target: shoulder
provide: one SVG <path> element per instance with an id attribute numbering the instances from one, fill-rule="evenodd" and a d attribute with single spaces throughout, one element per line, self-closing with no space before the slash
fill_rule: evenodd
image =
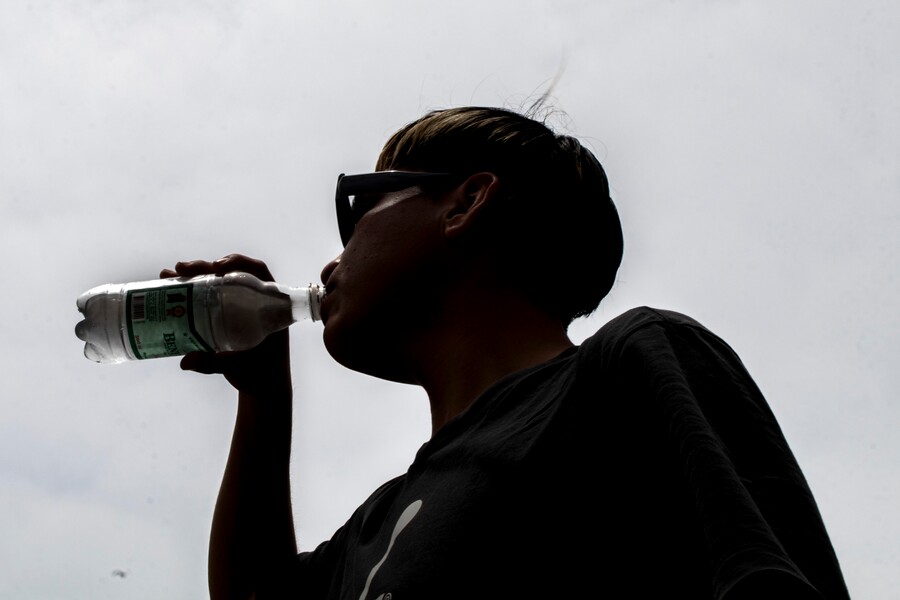
<path id="1" fill-rule="evenodd" d="M 579 353 L 582 364 L 589 363 L 594 367 L 607 368 L 618 365 L 623 361 L 632 362 L 636 360 L 641 362 L 650 359 L 654 365 L 691 356 L 695 360 L 705 358 L 719 361 L 740 362 L 739 358 L 732 348 L 719 336 L 695 318 L 676 311 L 646 306 L 640 306 L 629 310 L 608 321 L 580 345 Z"/>
<path id="2" fill-rule="evenodd" d="M 679 312 L 646 306 L 640 306 L 629 310 L 612 319 L 602 326 L 593 337 L 625 337 L 637 331 L 652 326 L 697 328 L 706 332 L 710 331 L 694 318 Z"/>
<path id="3" fill-rule="evenodd" d="M 693 332 L 704 337 L 719 338 L 713 332 L 694 318 L 682 313 L 670 310 L 646 306 L 639 306 L 631 309 L 613 318 L 600 327 L 596 332 L 585 340 L 581 345 L 588 347 L 618 345 L 629 341 L 636 337 L 643 338 L 657 336 L 664 336 L 669 333 L 684 332 Z"/>

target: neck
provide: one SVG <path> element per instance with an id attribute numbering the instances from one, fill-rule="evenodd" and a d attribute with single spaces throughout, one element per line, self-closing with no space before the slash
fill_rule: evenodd
<path id="1" fill-rule="evenodd" d="M 563 324 L 515 296 L 499 294 L 468 293 L 448 304 L 439 327 L 432 328 L 412 345 L 412 359 L 416 382 L 423 386 L 429 398 L 432 420 L 432 435 L 445 424 L 470 406 L 478 396 L 494 383 L 508 374 L 548 361 L 573 345 Z M 472 297 L 478 298 L 477 306 L 473 306 Z"/>

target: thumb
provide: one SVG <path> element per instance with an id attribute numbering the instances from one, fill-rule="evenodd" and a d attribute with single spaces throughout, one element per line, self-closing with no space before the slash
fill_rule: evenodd
<path id="1" fill-rule="evenodd" d="M 203 374 L 216 374 L 222 372 L 214 353 L 202 352 L 196 352 L 191 352 L 185 355 L 180 362 L 180 366 L 182 370 L 197 372 Z"/>

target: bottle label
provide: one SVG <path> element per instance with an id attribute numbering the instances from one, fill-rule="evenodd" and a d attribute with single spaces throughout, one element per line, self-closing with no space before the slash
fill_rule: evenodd
<path id="1" fill-rule="evenodd" d="M 193 284 L 187 283 L 183 285 L 178 285 L 130 290 L 126 296 L 126 319 L 129 342 L 136 358 L 143 359 L 182 355 L 194 351 L 211 351 L 210 347 L 201 337 L 195 328 L 192 294 Z"/>

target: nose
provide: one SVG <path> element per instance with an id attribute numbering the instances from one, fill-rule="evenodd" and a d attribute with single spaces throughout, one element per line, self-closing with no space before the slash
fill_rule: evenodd
<path id="1" fill-rule="evenodd" d="M 340 262 L 341 255 L 339 255 L 325 265 L 320 274 L 320 278 L 324 286 L 327 288 L 328 280 Z"/>

